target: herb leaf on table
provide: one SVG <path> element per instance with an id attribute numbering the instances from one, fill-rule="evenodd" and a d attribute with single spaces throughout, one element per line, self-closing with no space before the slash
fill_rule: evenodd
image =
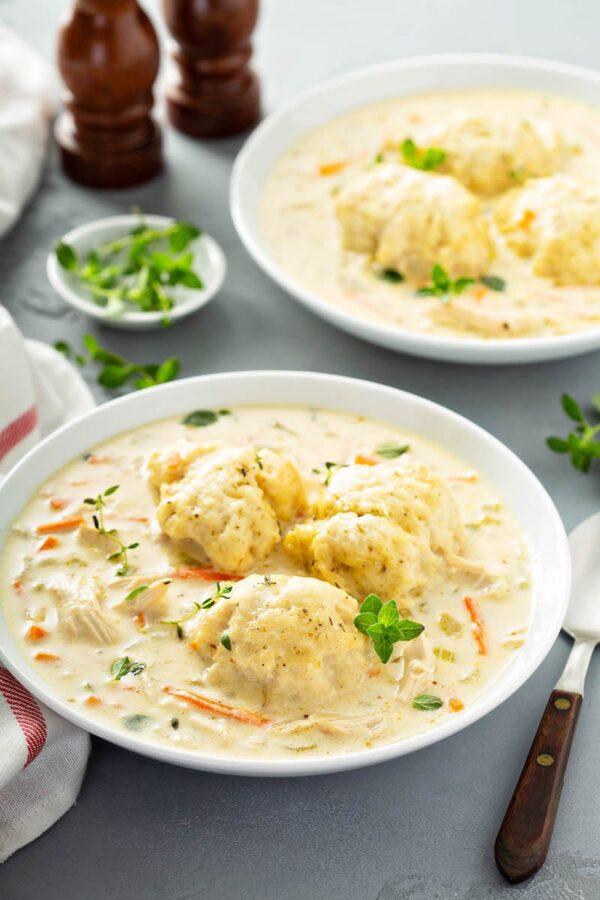
<path id="1" fill-rule="evenodd" d="M 581 407 L 574 398 L 565 393 L 561 399 L 562 408 L 565 413 L 575 424 L 571 432 L 564 438 L 553 436 L 547 438 L 546 443 L 549 449 L 556 453 L 570 455 L 571 461 L 574 467 L 584 473 L 588 472 L 594 459 L 600 458 L 600 441 L 595 439 L 600 431 L 600 422 L 594 424 L 587 419 Z M 592 402 L 596 415 L 600 414 L 600 395 L 595 395 Z"/>
<path id="2" fill-rule="evenodd" d="M 158 364 L 152 363 L 134 363 L 109 350 L 102 347 L 94 336 L 86 333 L 83 338 L 84 346 L 89 356 L 77 355 L 73 358 L 82 366 L 91 361 L 101 365 L 97 378 L 98 383 L 104 387 L 112 390 L 117 389 L 131 381 L 134 388 L 138 390 L 175 380 L 180 371 L 180 361 L 178 357 L 171 357 Z M 54 344 L 55 349 L 62 353 L 69 359 L 73 357 L 73 351 L 68 343 L 58 339 Z"/>

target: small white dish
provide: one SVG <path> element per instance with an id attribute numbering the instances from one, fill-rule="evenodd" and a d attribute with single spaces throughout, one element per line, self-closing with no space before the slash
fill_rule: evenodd
<path id="1" fill-rule="evenodd" d="M 269 116 L 251 135 L 236 158 L 231 179 L 230 202 L 232 217 L 240 238 L 259 266 L 288 293 L 319 316 L 351 334 L 384 347 L 426 358 L 470 364 L 511 364 L 537 362 L 573 356 L 600 348 L 600 327 L 564 335 L 505 339 L 489 339 L 422 334 L 347 312 L 299 283 L 281 267 L 263 236 L 260 219 L 260 204 L 264 182 L 283 153 L 305 134 L 356 108 L 393 98 L 429 92 L 476 88 L 520 88 L 560 94 L 600 106 L 600 72 L 551 61 L 517 56 L 466 53 L 405 58 L 353 71 L 320 84 L 298 95 Z"/>
<path id="2" fill-rule="evenodd" d="M 53 248 L 48 254 L 46 268 L 49 280 L 53 287 L 64 300 L 85 314 L 112 327 L 131 330 L 144 330 L 162 327 L 165 317 L 164 311 L 148 312 L 125 309 L 112 312 L 94 302 L 85 287 L 73 273 L 63 268 L 59 263 Z M 203 233 L 188 246 L 194 257 L 194 268 L 204 283 L 203 289 L 190 289 L 179 285 L 169 289 L 175 300 L 175 305 L 168 313 L 169 320 L 173 323 L 189 315 L 208 303 L 220 289 L 225 278 L 226 264 L 224 253 L 218 243 L 208 235 Z M 126 214 L 96 220 L 76 228 L 61 237 L 61 241 L 72 246 L 79 257 L 84 256 L 99 245 L 126 235 L 140 220 L 140 216 L 133 214 Z M 154 215 L 143 215 L 144 222 L 153 227 L 164 228 L 175 222 L 173 218 Z"/>
<path id="3" fill-rule="evenodd" d="M 532 564 L 532 603 L 529 634 L 523 646 L 493 683 L 462 712 L 431 729 L 390 743 L 342 755 L 325 755 L 308 759 L 257 759 L 249 753 L 239 757 L 217 755 L 200 747 L 195 751 L 151 743 L 139 736 L 99 720 L 60 697 L 16 645 L 0 608 L 0 658 L 21 682 L 54 711 L 92 733 L 135 752 L 175 764 L 203 770 L 250 776 L 293 776 L 325 773 L 367 766 L 417 751 L 465 728 L 509 698 L 538 667 L 556 640 L 566 611 L 570 584 L 570 558 L 566 534 L 555 506 L 539 481 L 517 456 L 489 433 L 452 411 L 417 396 L 390 387 L 338 376 L 313 373 L 263 371 L 231 373 L 196 377 L 137 392 L 105 404 L 53 433 L 16 465 L 0 487 L 0 535 L 8 535 L 12 523 L 38 486 L 78 455 L 124 431 L 169 416 L 180 415 L 196 408 L 227 408 L 240 405 L 295 405 L 324 407 L 388 422 L 438 442 L 488 479 L 517 518 L 530 549 Z"/>

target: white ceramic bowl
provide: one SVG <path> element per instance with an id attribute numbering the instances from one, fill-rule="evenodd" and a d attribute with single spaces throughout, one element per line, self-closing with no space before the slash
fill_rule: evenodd
<path id="1" fill-rule="evenodd" d="M 508 340 L 423 335 L 386 323 L 373 321 L 344 311 L 301 285 L 277 263 L 261 233 L 259 207 L 264 181 L 287 148 L 307 132 L 355 108 L 387 99 L 431 91 L 491 87 L 523 88 L 566 95 L 600 106 L 600 72 L 545 60 L 490 54 L 452 54 L 402 59 L 351 72 L 316 86 L 294 98 L 266 119 L 249 138 L 236 159 L 231 180 L 230 201 L 232 216 L 240 238 L 259 266 L 290 294 L 318 315 L 350 333 L 382 346 L 424 357 L 464 363 L 503 364 L 535 362 L 581 354 L 600 347 L 600 327 L 562 336 L 519 338 Z"/>
<path id="2" fill-rule="evenodd" d="M 485 431 L 455 413 L 422 398 L 389 387 L 332 375 L 286 372 L 243 372 L 197 377 L 132 394 L 106 404 L 55 432 L 34 449 L 15 467 L 0 488 L 0 535 L 6 535 L 11 523 L 38 486 L 76 456 L 122 432 L 166 416 L 179 415 L 197 407 L 227 407 L 251 404 L 282 404 L 327 407 L 387 421 L 419 433 L 439 443 L 487 476 L 518 518 L 533 555 L 533 600 L 530 632 L 527 641 L 502 674 L 469 708 L 423 733 L 393 743 L 346 755 L 268 761 L 248 756 L 236 759 L 153 744 L 97 721 L 59 698 L 15 645 L 0 611 L 0 655 L 13 674 L 49 707 L 86 730 L 126 748 L 168 762 L 199 769 L 242 775 L 286 776 L 325 773 L 374 764 L 423 748 L 465 728 L 509 697 L 537 668 L 555 641 L 565 613 L 570 583 L 570 559 L 565 532 L 557 511 L 543 487 L 518 457 Z"/>
<path id="3" fill-rule="evenodd" d="M 60 266 L 53 249 L 47 256 L 46 271 L 51 284 L 64 300 L 85 314 L 115 328 L 131 330 L 144 330 L 164 327 L 165 312 L 143 312 L 128 308 L 113 316 L 104 308 L 93 302 L 85 288 L 74 274 Z M 169 289 L 175 301 L 174 308 L 167 313 L 171 323 L 191 314 L 209 302 L 222 286 L 226 271 L 225 257 L 220 245 L 211 237 L 204 232 L 190 244 L 189 249 L 194 254 L 194 269 L 204 281 L 204 287 L 198 290 L 186 288 L 180 285 Z M 60 240 L 72 246 L 79 256 L 83 256 L 99 245 L 128 234 L 141 219 L 138 215 L 126 214 L 96 220 L 76 228 L 64 235 Z M 176 221 L 169 217 L 144 214 L 144 221 L 151 226 L 163 229 Z"/>

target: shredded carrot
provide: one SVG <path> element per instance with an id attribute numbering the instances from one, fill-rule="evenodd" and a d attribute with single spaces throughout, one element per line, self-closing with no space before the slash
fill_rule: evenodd
<path id="1" fill-rule="evenodd" d="M 94 706 L 102 704 L 102 700 L 98 697 L 94 695 L 89 695 L 85 700 L 86 705 L 90 706 Z"/>
<path id="2" fill-rule="evenodd" d="M 20 595 L 22 594 L 23 586 L 22 582 L 20 579 L 16 579 L 12 582 L 12 586 L 16 593 Z"/>
<path id="3" fill-rule="evenodd" d="M 129 521 L 144 523 L 146 523 L 150 520 L 147 516 L 143 516 L 139 515 L 141 516 L 132 516 L 128 517 Z"/>
<path id="4" fill-rule="evenodd" d="M 349 162 L 341 160 L 336 162 L 327 163 L 320 165 L 318 171 L 320 176 L 326 177 L 337 173 L 345 168 Z"/>
<path id="5" fill-rule="evenodd" d="M 44 661 L 56 661 L 60 659 L 60 656 L 51 653 L 39 652 L 34 655 L 35 660 Z"/>
<path id="6" fill-rule="evenodd" d="M 38 552 L 49 550 L 56 548 L 61 543 L 59 539 L 51 535 L 49 535 L 38 548 Z"/>
<path id="7" fill-rule="evenodd" d="M 146 620 L 143 612 L 140 611 L 136 613 L 135 617 L 135 621 L 136 623 L 139 628 L 144 628 L 146 624 Z"/>
<path id="8" fill-rule="evenodd" d="M 464 709 L 464 703 L 458 698 L 454 697 L 449 700 L 449 705 L 450 709 L 454 712 L 458 712 Z"/>
<path id="9" fill-rule="evenodd" d="M 488 290 L 485 286 L 481 285 L 475 287 L 472 292 L 474 299 L 481 300 L 488 292 Z"/>
<path id="10" fill-rule="evenodd" d="M 68 501 L 64 499 L 60 498 L 53 498 L 49 501 L 50 507 L 54 510 L 60 510 L 64 508 L 68 505 Z"/>
<path id="11" fill-rule="evenodd" d="M 95 454 L 90 454 L 86 456 L 85 461 L 91 464 L 99 464 L 111 462 L 111 457 L 100 456 Z"/>
<path id="12" fill-rule="evenodd" d="M 371 466 L 378 465 L 377 461 L 371 458 L 361 454 L 357 454 L 354 460 L 355 464 Z"/>
<path id="13" fill-rule="evenodd" d="M 526 209 L 519 223 L 518 222 L 518 227 L 522 229 L 528 229 L 536 217 L 536 213 L 529 209 Z"/>
<path id="14" fill-rule="evenodd" d="M 47 636 L 48 632 L 47 630 L 39 626 L 35 625 L 31 625 L 26 633 L 26 637 L 30 640 L 34 641 L 38 641 L 42 639 Z"/>
<path id="15" fill-rule="evenodd" d="M 73 530 L 83 523 L 83 516 L 74 516 L 61 520 L 57 520 L 53 522 L 43 523 L 37 526 L 37 532 L 40 534 Z"/>
<path id="16" fill-rule="evenodd" d="M 208 581 L 236 581 L 241 580 L 243 576 L 214 570 L 210 567 L 204 567 L 199 566 L 172 570 L 162 577 L 180 580 L 191 580 L 196 579 Z"/>
<path id="17" fill-rule="evenodd" d="M 271 724 L 269 719 L 261 715 L 242 709 L 238 708 L 190 691 L 169 687 L 164 687 L 163 692 L 189 703 L 201 709 L 254 726 L 263 727 Z"/>
<path id="18" fill-rule="evenodd" d="M 485 624 L 479 606 L 472 598 L 468 596 L 464 598 L 464 603 L 473 624 L 473 635 L 478 647 L 478 651 L 479 655 L 487 655 L 488 650 Z"/>
<path id="19" fill-rule="evenodd" d="M 375 668 L 367 671 L 368 678 L 369 677 L 376 677 L 380 674 L 381 670 L 380 668 Z"/>

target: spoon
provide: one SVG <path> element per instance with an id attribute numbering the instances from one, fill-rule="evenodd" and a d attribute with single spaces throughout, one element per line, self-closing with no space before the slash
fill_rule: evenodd
<path id="1" fill-rule="evenodd" d="M 578 525 L 569 536 L 573 570 L 572 592 L 563 628 L 575 640 L 565 668 L 551 694 L 498 834 L 495 845 L 495 855 L 497 866 L 509 882 L 518 883 L 530 877 L 540 869 L 547 856 L 559 803 L 564 777 L 582 700 L 586 674 L 593 651 L 600 640 L 600 565 L 597 558 L 600 545 L 600 512 Z"/>

